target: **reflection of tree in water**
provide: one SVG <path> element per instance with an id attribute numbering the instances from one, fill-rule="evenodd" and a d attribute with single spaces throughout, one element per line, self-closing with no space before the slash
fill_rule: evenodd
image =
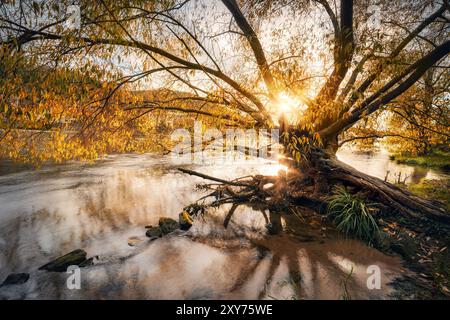
<path id="1" fill-rule="evenodd" d="M 416 184 L 420 183 L 422 180 L 422 179 L 426 177 L 429 171 L 430 170 L 426 168 L 422 168 L 415 166 L 414 165 L 413 171 L 411 174 L 410 179 L 411 183 Z"/>
<path id="2" fill-rule="evenodd" d="M 257 262 L 242 266 L 241 271 L 230 291 L 239 297 L 255 276 L 264 278 L 265 285 L 259 292 L 258 298 L 270 297 L 270 287 L 274 285 L 284 285 L 276 282 L 277 278 L 277 271 L 284 266 L 288 269 L 288 277 L 284 284 L 289 284 L 294 292 L 293 298 L 314 298 L 317 294 L 324 293 L 331 297 L 338 298 L 342 295 L 341 284 L 354 266 L 363 266 L 359 269 L 360 275 L 352 276 L 347 284 L 351 290 L 363 296 L 377 293 L 369 293 L 366 286 L 365 278 L 361 280 L 361 275 L 366 275 L 366 266 L 376 261 L 382 262 L 385 258 L 387 263 L 393 263 L 380 253 L 356 241 L 343 239 L 334 231 L 327 234 L 334 239 L 326 241 L 320 227 L 324 225 L 318 221 L 319 217 L 306 209 L 301 210 L 307 214 L 304 221 L 300 221 L 294 214 L 271 212 L 268 218 L 262 209 L 265 221 L 270 223 L 272 229 L 274 225 L 278 226 L 277 234 L 251 237 L 246 237 L 250 244 L 257 252 Z M 232 241 L 213 242 L 206 238 L 197 240 L 231 253 L 235 251 L 242 250 L 242 246 Z M 224 226 L 228 227 L 232 217 L 239 205 L 234 204 L 226 216 Z M 263 265 L 268 263 L 269 267 L 265 269 Z"/>
<path id="3" fill-rule="evenodd" d="M 284 270 L 289 269 L 288 276 L 296 297 L 315 297 L 313 292 L 322 290 L 324 273 L 338 282 L 346 276 L 346 272 L 331 259 L 329 253 L 345 258 L 357 264 L 367 264 L 368 250 L 361 255 L 352 255 L 352 249 L 342 248 L 328 241 L 323 241 L 320 229 L 323 225 L 308 215 L 308 209 L 301 209 L 306 221 L 301 221 L 294 215 L 267 211 L 266 207 L 252 203 L 250 215 L 258 227 L 237 223 L 237 217 L 241 216 L 240 209 L 245 209 L 247 204 L 229 204 L 232 210 L 224 212 L 224 205 L 220 209 L 221 216 L 212 224 L 216 231 L 203 236 L 196 236 L 194 231 L 183 233 L 183 237 L 204 243 L 211 248 L 217 248 L 228 257 L 223 266 L 215 260 L 210 278 L 230 274 L 226 281 L 222 280 L 211 289 L 207 284 L 198 285 L 195 281 L 185 285 L 186 295 L 197 286 L 211 290 L 208 297 L 219 297 L 228 294 L 232 297 L 243 298 L 256 297 L 264 298 L 269 296 L 271 287 L 276 287 L 281 275 L 285 275 Z M 152 176 L 145 185 L 136 189 L 140 181 L 134 173 L 127 174 L 120 172 L 108 179 L 82 184 L 72 188 L 58 190 L 58 198 L 64 198 L 63 204 L 49 202 L 46 196 L 42 201 L 44 207 L 1 227 L 1 235 L 8 235 L 8 242 L 2 245 L 1 255 L 8 263 L 1 276 L 19 269 L 25 265 L 38 265 L 78 247 L 83 247 L 91 241 L 98 243 L 112 234 L 122 236 L 125 244 L 128 227 L 134 225 L 138 227 L 151 223 L 167 212 L 176 212 L 176 202 L 168 203 L 175 186 L 179 186 L 171 174 L 163 179 Z M 151 273 L 151 268 L 166 265 L 172 272 L 163 271 L 155 277 L 165 276 L 161 283 L 171 283 L 175 286 L 179 284 L 180 270 L 190 271 L 183 259 L 192 259 L 186 249 L 177 247 L 176 240 L 180 234 L 173 234 L 152 244 L 144 241 L 141 246 L 119 254 L 104 252 L 110 245 L 98 251 L 105 256 L 95 268 L 87 269 L 91 275 L 103 274 L 82 297 L 149 297 L 144 276 L 130 277 L 138 268 L 133 257 L 146 259 L 149 247 L 155 245 L 160 261 L 142 266 L 142 274 Z M 65 296 L 64 288 L 59 286 L 66 284 L 57 275 L 49 274 L 39 280 L 39 285 L 49 289 L 41 292 L 58 296 Z M 269 225 L 272 234 L 283 229 L 283 234 L 263 235 L 253 232 L 260 231 L 263 225 Z M 128 281 L 133 283 L 132 290 L 126 291 Z M 130 269 L 122 270 L 122 264 L 127 262 Z M 328 289 L 337 298 L 341 293 Z M 182 266 L 174 266 L 177 256 Z M 355 290 L 351 279 L 350 290 Z M 220 227 L 223 222 L 228 230 Z M 208 219 L 213 219 L 213 215 L 208 215 Z M 183 199 L 184 204 L 189 200 Z"/>

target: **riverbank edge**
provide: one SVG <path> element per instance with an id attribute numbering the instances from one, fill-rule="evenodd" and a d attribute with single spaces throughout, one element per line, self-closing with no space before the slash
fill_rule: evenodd
<path id="1" fill-rule="evenodd" d="M 390 159 L 400 164 L 404 164 L 414 166 L 418 166 L 430 168 L 437 169 L 441 170 L 445 172 L 450 172 L 450 152 L 438 151 L 433 152 L 427 155 L 419 156 L 408 154 L 394 154 L 390 155 Z"/>

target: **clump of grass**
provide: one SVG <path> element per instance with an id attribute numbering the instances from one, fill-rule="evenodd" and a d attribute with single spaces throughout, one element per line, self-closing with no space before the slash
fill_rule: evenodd
<path id="1" fill-rule="evenodd" d="M 374 204 L 368 203 L 361 198 L 350 193 L 343 187 L 337 187 L 329 200 L 328 206 L 327 208 L 328 216 L 332 218 L 336 226 L 337 230 L 342 232 L 349 236 L 352 236 L 366 241 L 370 244 L 374 243 L 378 237 L 379 233 L 379 229 L 375 220 L 371 214 Z"/>

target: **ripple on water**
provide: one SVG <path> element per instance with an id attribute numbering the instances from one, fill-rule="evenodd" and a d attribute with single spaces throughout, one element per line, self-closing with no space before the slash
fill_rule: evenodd
<path id="1" fill-rule="evenodd" d="M 343 293 L 343 281 L 351 270 L 353 275 L 346 283 L 347 289 L 352 298 L 388 298 L 392 289 L 387 284 L 401 273 L 401 262 L 398 258 L 386 256 L 358 241 L 343 239 L 331 233 L 328 238 L 322 239 L 320 229 L 305 228 L 302 235 L 265 236 L 265 220 L 260 212 L 241 206 L 232 217 L 229 228 L 225 230 L 222 224 L 227 207 L 211 211 L 205 220 L 198 219 L 187 235 L 167 237 L 153 242 L 144 241 L 133 247 L 128 245 L 128 238 L 135 236 L 141 237 L 145 232 L 144 225 L 156 224 L 160 216 L 177 217 L 182 208 L 202 195 L 194 186 L 203 180 L 178 173 L 168 160 L 150 155 L 124 155 L 111 157 L 102 162 L 87 166 L 74 163 L 40 172 L 26 171 L 9 174 L 0 178 L 0 281 L 12 272 L 27 272 L 31 274 L 30 280 L 24 285 L 0 288 L 0 298 L 65 298 L 80 299 L 103 298 L 144 298 L 165 299 L 169 298 L 272 299 L 304 298 L 309 299 L 339 299 Z M 82 290 L 70 290 L 65 286 L 68 274 L 36 271 L 38 267 L 51 259 L 78 248 L 84 248 L 90 256 L 99 256 L 97 265 L 81 270 Z M 272 174 L 280 169 L 278 164 L 262 161 L 258 163 L 227 166 L 206 166 L 194 168 L 207 174 L 229 179 L 254 173 Z M 382 290 L 367 290 L 367 265 L 378 265 L 382 273 Z"/>

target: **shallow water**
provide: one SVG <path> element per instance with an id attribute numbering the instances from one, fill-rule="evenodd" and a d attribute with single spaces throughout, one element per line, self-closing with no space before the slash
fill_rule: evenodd
<path id="1" fill-rule="evenodd" d="M 419 184 L 422 180 L 445 179 L 450 179 L 450 175 L 446 172 L 440 170 L 417 166 L 413 166 L 397 163 L 389 159 L 389 153 L 383 149 L 378 152 L 370 153 L 364 153 L 349 149 L 340 149 L 337 154 L 338 159 L 367 174 L 383 179 L 387 178 L 387 181 L 392 182 L 406 182 L 406 184 Z"/>
<path id="2" fill-rule="evenodd" d="M 346 239 L 334 232 L 322 230 L 323 225 L 316 221 L 302 222 L 296 220 L 297 232 L 274 236 L 267 235 L 266 222 L 261 213 L 242 206 L 237 209 L 227 230 L 221 225 L 229 207 L 211 210 L 205 219 L 196 219 L 193 227 L 186 233 L 171 235 L 149 243 L 144 226 L 156 224 L 161 216 L 176 218 L 183 207 L 199 198 L 203 194 L 194 187 L 201 179 L 179 173 L 167 158 L 150 155 L 118 155 L 109 157 L 93 165 L 83 165 L 75 162 L 34 171 L 25 169 L 0 176 L 0 282 L 10 273 L 30 272 L 30 280 L 24 284 L 0 288 L 0 298 L 53 299 L 131 299 L 135 298 L 156 299 L 180 298 L 203 299 L 341 299 L 346 292 L 353 299 L 377 298 L 386 300 L 393 291 L 389 283 L 403 272 L 400 258 L 386 256 L 358 241 Z M 94 266 L 81 269 L 81 290 L 69 290 L 65 284 L 69 274 L 37 271 L 38 267 L 55 258 L 77 248 L 83 248 L 91 256 L 98 256 Z M 195 166 L 191 168 L 207 174 L 228 179 L 255 173 L 274 174 L 281 168 L 278 164 L 262 160 L 256 163 L 242 162 L 227 166 Z M 367 268 L 371 265 L 379 266 L 381 271 L 381 289 L 368 290 L 367 285 Z M 137 237 L 137 246 L 132 247 L 127 244 L 130 237 Z M 287 229 L 291 223 L 287 220 L 282 222 Z"/>

